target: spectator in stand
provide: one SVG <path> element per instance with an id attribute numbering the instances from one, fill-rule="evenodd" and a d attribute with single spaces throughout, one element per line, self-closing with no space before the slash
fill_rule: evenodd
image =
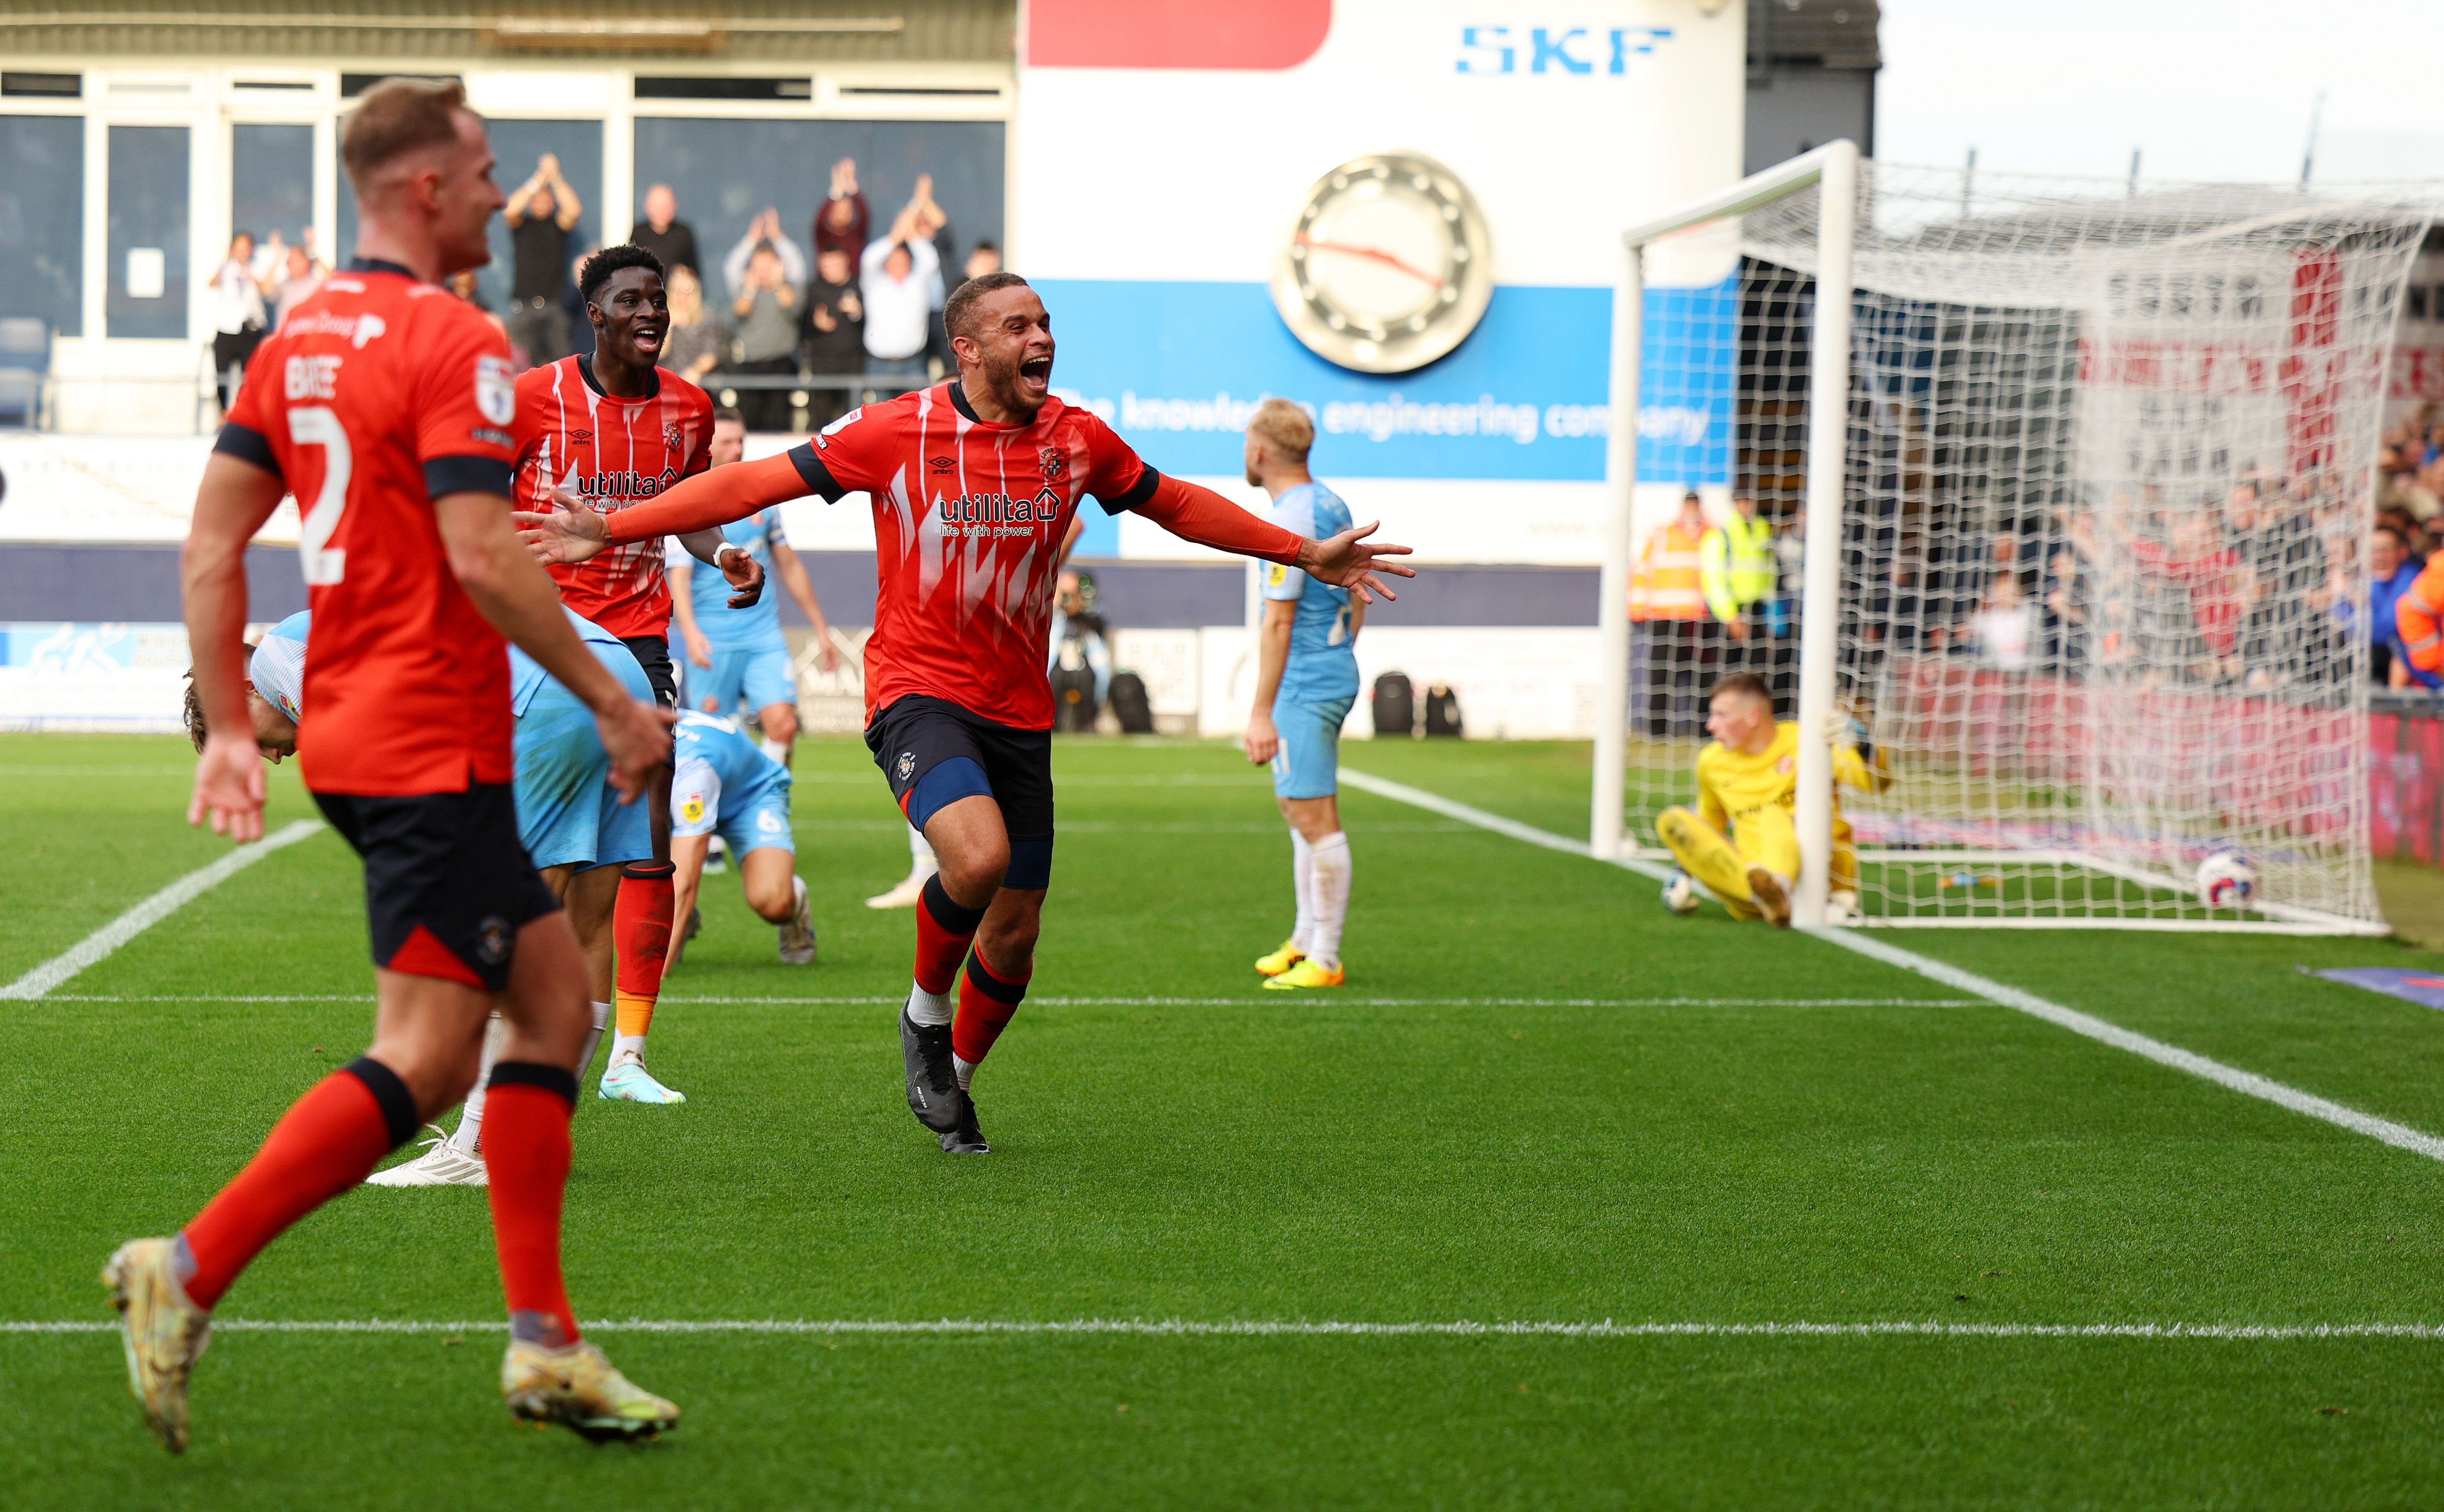
<path id="1" fill-rule="evenodd" d="M 813 226 L 813 246 L 818 254 L 825 250 L 839 249 L 854 260 L 863 251 L 870 232 L 870 212 L 866 201 L 859 190 L 855 159 L 843 157 L 832 165 L 829 194 L 825 203 L 817 212 Z"/>
<path id="2" fill-rule="evenodd" d="M 775 249 L 768 245 L 756 247 L 745 268 L 745 285 L 731 304 L 737 331 L 733 341 L 734 360 L 729 371 L 741 376 L 795 376 L 799 298 Z M 737 389 L 738 408 L 750 431 L 769 433 L 788 429 L 790 402 L 787 389 L 741 387 Z"/>
<path id="3" fill-rule="evenodd" d="M 748 289 L 748 271 L 751 258 L 758 249 L 768 249 L 779 259 L 784 279 L 792 286 L 803 286 L 808 274 L 805 253 L 782 232 L 777 210 L 769 206 L 760 213 L 724 259 L 723 270 L 729 292 L 733 299 Z"/>
<path id="4" fill-rule="evenodd" d="M 910 380 L 906 387 L 920 387 L 928 378 L 925 357 L 939 275 L 938 253 L 924 230 L 928 220 L 921 207 L 930 199 L 930 180 L 920 180 L 920 194 L 900 211 L 889 233 L 867 246 L 861 256 L 860 287 L 865 310 L 863 336 L 869 374 Z"/>
<path id="5" fill-rule="evenodd" d="M 291 310 L 319 288 L 328 272 L 316 265 L 306 246 L 286 248 L 279 279 L 272 288 L 272 325 L 275 330 L 285 322 Z"/>
<path id="6" fill-rule="evenodd" d="M 857 375 L 864 370 L 864 306 L 855 280 L 852 255 L 844 249 L 831 248 L 818 251 L 816 276 L 806 291 L 801 335 L 806 351 L 809 370 L 815 376 Z M 849 390 L 838 388 L 810 388 L 808 429 L 819 431 L 849 408 Z"/>
<path id="7" fill-rule="evenodd" d="M 2419 577 L 2423 564 L 2412 555 L 2402 536 L 2390 526 L 2379 526 L 2372 533 L 2369 548 L 2368 615 L 2362 632 L 2369 645 L 2368 666 L 2371 679 L 2381 686 L 2403 689 L 2415 684 L 2431 689 L 2438 685 L 2435 674 L 2416 672 L 2406 657 L 2398 610 L 2400 602 Z"/>
<path id="8" fill-rule="evenodd" d="M 726 326 L 713 318 L 705 302 L 700 278 L 694 269 L 683 266 L 671 268 L 666 284 L 671 325 L 657 364 L 699 386 L 717 367 L 730 336 Z"/>
<path id="9" fill-rule="evenodd" d="M 971 280 L 1003 270 L 1003 260 L 995 243 L 990 240 L 981 240 L 975 244 L 963 267 L 963 280 Z"/>
<path id="10" fill-rule="evenodd" d="M 1699 495 L 1687 491 L 1676 518 L 1651 532 L 1633 574 L 1628 613 L 1632 622 L 1633 696 L 1642 702 L 1646 732 L 1653 738 L 1695 736 L 1705 717 L 1697 700 L 1701 667 L 1717 656 L 1703 582 L 1703 551 L 1708 530 Z"/>
<path id="11" fill-rule="evenodd" d="M 509 195 L 503 214 L 514 246 L 511 308 L 506 326 L 513 349 L 523 349 L 526 366 L 556 360 L 569 352 L 570 320 L 561 302 L 568 285 L 568 239 L 582 213 L 582 203 L 562 174 L 557 156 L 546 152 L 539 157 L 535 173 Z"/>
<path id="12" fill-rule="evenodd" d="M 1765 641 L 1760 611 L 1777 589 L 1779 571 L 1771 523 L 1761 518 L 1752 491 L 1743 487 L 1732 494 L 1732 514 L 1717 528 L 1708 531 L 1701 544 L 1701 579 L 1708 605 L 1729 641 L 1722 659 L 1726 670 L 1735 670 L 1753 661 L 1761 672 L 1772 650 Z M 1761 642 L 1751 649 L 1752 636 Z"/>
<path id="13" fill-rule="evenodd" d="M 486 320 L 497 330 L 505 332 L 505 324 L 499 316 L 491 312 L 482 298 L 476 275 L 472 269 L 463 269 L 452 275 L 444 282 L 450 292 L 483 314 Z"/>
<path id="14" fill-rule="evenodd" d="M 2075 549 L 2064 545 L 2054 550 L 2048 562 L 2048 579 L 2043 603 L 2043 655 L 2046 666 L 2058 675 L 2076 679 L 2083 673 L 2087 659 L 2090 617 L 2089 585 Z"/>
<path id="15" fill-rule="evenodd" d="M 683 267 L 700 273 L 702 265 L 694 230 L 689 223 L 677 219 L 676 196 L 669 185 L 658 183 L 650 187 L 644 197 L 645 219 L 636 224 L 628 241 L 654 252 L 668 270 Z"/>
<path id="16" fill-rule="evenodd" d="M 246 364 L 266 329 L 265 288 L 251 268 L 256 246 L 250 233 L 240 230 L 233 237 L 224 262 L 210 282 L 215 317 L 215 330 L 212 349 L 223 410 L 232 402 Z"/>
<path id="17" fill-rule="evenodd" d="M 1988 666 L 2006 673 L 2023 673 L 2030 664 L 2034 626 L 2029 606 L 2023 600 L 2016 573 L 2006 571 L 1995 574 L 1989 585 L 1988 592 L 1970 626 L 1977 656 Z"/>

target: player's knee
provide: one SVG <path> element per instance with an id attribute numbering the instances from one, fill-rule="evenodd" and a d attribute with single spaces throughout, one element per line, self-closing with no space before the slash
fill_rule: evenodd
<path id="1" fill-rule="evenodd" d="M 795 895 L 792 874 L 784 867 L 776 876 L 750 875 L 745 887 L 746 898 L 751 910 L 766 921 L 777 924 L 787 922 L 795 913 Z"/>
<path id="2" fill-rule="evenodd" d="M 938 855 L 942 885 L 955 902 L 970 908 L 985 907 L 1001 885 L 1009 870 L 1009 855 L 1006 839 L 973 845 L 955 857 Z"/>
<path id="3" fill-rule="evenodd" d="M 1026 974 L 1031 971 L 1032 956 L 1040 932 L 1040 915 L 1029 910 L 1004 919 L 989 918 L 979 931 L 976 943 L 989 967 L 1006 973 Z"/>
<path id="4" fill-rule="evenodd" d="M 768 738 L 784 745 L 792 744 L 800 731 L 796 710 L 788 704 L 774 704 L 759 713 L 759 720 L 764 733 Z"/>

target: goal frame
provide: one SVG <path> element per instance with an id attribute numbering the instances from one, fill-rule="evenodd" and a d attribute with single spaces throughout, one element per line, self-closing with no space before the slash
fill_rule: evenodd
<path id="1" fill-rule="evenodd" d="M 1618 861 L 1628 852 L 1625 794 L 1630 667 L 1628 613 L 1638 460 L 1638 419 L 1643 349 L 1644 250 L 1648 244 L 1756 209 L 1812 187 L 1822 190 L 1819 286 L 1852 288 L 1861 149 L 1845 138 L 1825 144 L 1663 216 L 1623 230 L 1621 269 L 1615 296 L 1608 458 L 1609 507 L 1601 577 L 1602 680 L 1599 691 L 1589 844 L 1596 857 Z M 1851 300 L 1816 300 L 1812 352 L 1842 354 L 1840 360 L 1811 360 L 1805 506 L 1811 525 L 1803 544 L 1803 601 L 1824 606 L 1839 599 L 1847 428 L 1812 419 L 1848 413 Z M 1823 733 L 1836 678 L 1839 615 L 1802 616 L 1795 821 L 1803 857 L 1830 854 L 1833 775 L 1831 752 Z M 1792 907 L 1793 924 L 1810 928 L 1824 925 L 1828 888 L 1827 870 L 1822 863 L 1802 868 Z"/>
<path id="2" fill-rule="evenodd" d="M 1847 489 L 1853 312 L 1862 155 L 1855 142 L 1840 138 L 1620 233 L 1621 259 L 1614 304 L 1607 505 L 1601 579 L 1601 670 L 1590 805 L 1589 853 L 1604 860 L 1632 864 L 1643 858 L 1628 834 L 1626 791 L 1631 661 L 1628 602 L 1632 579 L 1645 294 L 1645 249 L 1815 188 L 1820 197 L 1809 371 L 1804 505 L 1810 524 L 1802 547 L 1802 603 L 1835 606 L 1841 598 Z M 1834 773 L 1825 729 L 1838 677 L 1841 614 L 1819 612 L 1800 615 L 1795 826 L 1804 857 L 1831 855 Z M 2377 935 L 2393 932 L 2384 922 L 2266 901 L 2250 904 L 2244 916 L 2201 918 L 1985 914 L 1883 917 L 1851 922 L 1885 927 L 2065 928 Z M 1963 858 L 2065 865 L 2153 887 L 2181 889 L 2184 880 L 2084 853 L 1962 853 Z M 1826 924 L 1828 868 L 1820 862 L 1803 866 L 1791 902 L 1794 925 L 1819 929 Z M 2200 233 L 2213 238 L 2253 228 L 2250 222 Z M 2364 803 L 2353 843 L 2366 845 Z M 1885 858 L 1876 851 L 1861 850 L 1862 863 Z"/>

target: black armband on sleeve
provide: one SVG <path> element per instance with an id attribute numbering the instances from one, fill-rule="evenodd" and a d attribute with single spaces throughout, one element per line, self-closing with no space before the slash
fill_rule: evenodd
<path id="1" fill-rule="evenodd" d="M 224 422 L 213 448 L 214 452 L 226 453 L 277 476 L 281 476 L 281 469 L 266 436 L 252 429 L 234 422 Z"/>
<path id="2" fill-rule="evenodd" d="M 483 455 L 457 455 L 429 459 L 422 465 L 429 500 L 458 492 L 494 493 L 507 498 L 513 496 L 511 464 L 505 459 Z"/>
<path id="3" fill-rule="evenodd" d="M 821 497 L 827 503 L 837 503 L 848 490 L 835 479 L 810 440 L 790 449 L 787 454 L 810 492 Z"/>
<path id="4" fill-rule="evenodd" d="M 1099 502 L 1108 514 L 1114 515 L 1137 508 L 1148 501 L 1162 479 L 1157 470 L 1149 465 L 1143 467 L 1137 482 L 1121 493 L 1108 497 L 1097 495 Z"/>

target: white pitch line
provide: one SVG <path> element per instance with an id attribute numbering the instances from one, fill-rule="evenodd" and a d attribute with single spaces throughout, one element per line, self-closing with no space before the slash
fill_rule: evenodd
<path id="1" fill-rule="evenodd" d="M 238 846 L 217 860 L 185 876 L 140 901 L 65 952 L 34 968 L 0 989 L 0 999 L 30 1000 L 42 998 L 189 902 L 266 856 L 308 838 L 325 828 L 321 821 L 298 820 L 255 842 Z"/>
<path id="2" fill-rule="evenodd" d="M 1554 1320 L 1449 1321 L 1227 1320 L 1081 1318 L 1062 1320 L 933 1319 L 630 1319 L 583 1320 L 583 1332 L 683 1335 L 844 1336 L 1101 1336 L 1197 1337 L 1417 1337 L 1613 1338 L 1665 1337 L 1826 1337 L 2091 1338 L 2195 1340 L 2444 1339 L 2444 1325 L 2406 1323 L 2281 1324 L 2119 1323 L 2072 1324 L 1946 1322 L 1929 1319 L 1843 1322 L 1576 1321 Z M 282 1320 L 214 1319 L 214 1333 L 422 1335 L 501 1334 L 508 1328 L 502 1320 L 435 1321 L 380 1319 Z M 81 1319 L 0 1321 L 0 1335 L 68 1336 L 117 1333 L 117 1322 Z"/>
<path id="3" fill-rule="evenodd" d="M 1883 941 L 1856 929 L 1825 928 L 1805 931 L 1813 937 L 2045 1021 L 2098 1042 L 2241 1093 L 2432 1159 L 2444 1161 L 2444 1138 L 2337 1103 L 2119 1026 L 2102 1020 Z M 1341 767 L 1340 780 L 1363 790 L 1480 824 L 1490 830 L 1569 854 L 1590 856 L 1588 845 L 1392 782 Z M 1613 863 L 1648 876 L 1667 876 L 1665 867 L 1625 857 Z"/>
<path id="4" fill-rule="evenodd" d="M 1490 997 L 1458 998 L 1335 997 L 1332 1004 L 1370 1007 L 1959 1007 L 1986 1005 L 1982 998 L 1564 998 Z M 1286 1001 L 1279 997 L 1046 996 L 1029 996 L 1030 1006 L 1272 1006 Z M 137 996 L 55 994 L 46 1001 L 90 1003 L 372 1003 L 372 995 L 222 995 L 169 994 Z M 896 1005 L 905 1002 L 905 994 L 845 996 L 661 996 L 661 1005 Z"/>

